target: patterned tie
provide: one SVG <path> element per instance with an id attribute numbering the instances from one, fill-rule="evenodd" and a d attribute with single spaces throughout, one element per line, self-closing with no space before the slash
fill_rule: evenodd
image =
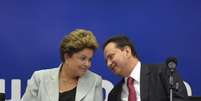
<path id="1" fill-rule="evenodd" d="M 127 81 L 127 85 L 129 94 L 128 97 L 128 101 L 137 101 L 136 96 L 136 94 L 135 89 L 133 85 L 134 79 L 132 77 L 128 77 Z"/>

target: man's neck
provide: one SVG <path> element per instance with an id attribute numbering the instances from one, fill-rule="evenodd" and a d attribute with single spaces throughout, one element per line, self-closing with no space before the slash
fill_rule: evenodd
<path id="1" fill-rule="evenodd" d="M 139 60 L 135 57 L 133 57 L 129 59 L 127 66 L 127 72 L 125 76 L 127 77 L 130 76 L 131 73 L 136 66 Z"/>

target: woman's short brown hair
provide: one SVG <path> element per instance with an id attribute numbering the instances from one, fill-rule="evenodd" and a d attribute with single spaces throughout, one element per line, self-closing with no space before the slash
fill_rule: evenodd
<path id="1" fill-rule="evenodd" d="M 83 29 L 77 29 L 73 31 L 68 34 L 69 35 L 64 36 L 64 38 L 61 42 L 60 47 L 60 57 L 63 63 L 64 61 L 64 54 L 66 53 L 70 56 L 74 55 L 73 54 L 82 50 L 85 48 L 89 48 L 93 50 L 95 50 L 98 46 L 98 44 L 95 37 L 91 31 Z"/>

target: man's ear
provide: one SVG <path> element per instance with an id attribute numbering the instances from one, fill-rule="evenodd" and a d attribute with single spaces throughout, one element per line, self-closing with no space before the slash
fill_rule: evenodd
<path id="1" fill-rule="evenodd" d="M 125 51 L 127 56 L 130 56 L 131 54 L 131 48 L 129 46 L 125 46 L 124 48 L 124 52 Z"/>

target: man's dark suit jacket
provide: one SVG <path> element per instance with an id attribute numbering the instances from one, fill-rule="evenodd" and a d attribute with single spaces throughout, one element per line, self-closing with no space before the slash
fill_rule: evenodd
<path id="1" fill-rule="evenodd" d="M 169 77 L 170 73 L 168 68 L 163 64 L 151 65 L 146 65 L 142 64 L 141 68 L 140 81 L 140 91 L 141 101 L 169 101 L 169 87 L 170 89 L 169 82 Z M 174 74 L 174 85 L 176 81 L 177 82 L 179 83 L 179 87 L 178 89 L 173 91 L 173 101 L 184 101 L 184 100 L 187 96 L 187 92 L 185 86 L 183 82 L 180 78 L 175 72 Z M 124 79 L 123 79 L 116 85 L 115 85 L 111 92 L 109 94 L 108 101 L 121 101 L 121 96 L 122 86 L 124 82 Z"/>

